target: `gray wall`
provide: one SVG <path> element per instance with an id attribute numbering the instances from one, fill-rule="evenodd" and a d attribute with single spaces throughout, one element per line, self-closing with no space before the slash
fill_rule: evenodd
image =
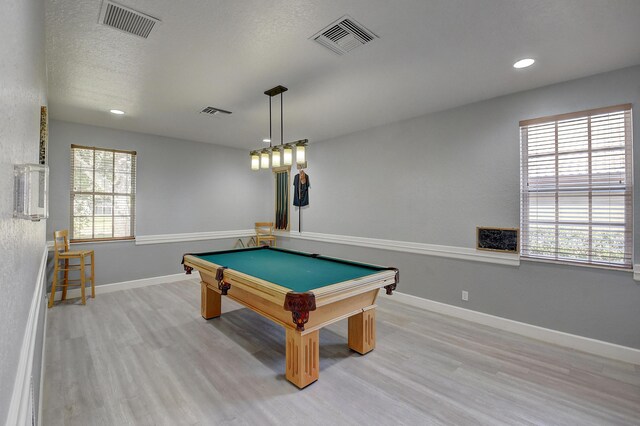
<path id="1" fill-rule="evenodd" d="M 640 66 L 498 98 L 367 130 L 332 140 L 312 144 L 309 149 L 310 206 L 302 211 L 302 231 L 378 238 L 463 247 L 475 247 L 475 226 L 518 227 L 519 220 L 519 120 L 632 102 L 636 107 L 640 98 Z M 591 268 L 522 261 L 519 268 L 311 242 L 284 240 L 283 246 L 401 267 L 400 291 L 422 297 L 544 327 L 632 347 L 640 348 L 640 288 L 630 273 Z M 635 200 L 640 194 L 639 149 L 635 149 Z M 635 253 L 640 247 L 640 212 L 635 208 Z M 461 302 L 461 290 L 470 291 L 470 302 Z M 640 128 L 640 113 L 634 114 L 634 129 Z M 297 229 L 297 211 L 293 210 L 292 229 Z"/>
<path id="2" fill-rule="evenodd" d="M 519 224 L 519 120 L 628 102 L 636 104 L 640 96 L 640 66 L 495 99 L 384 126 L 311 145 L 309 150 L 310 206 L 303 210 L 303 231 L 307 231 L 409 241 L 474 248 L 476 225 L 511 227 Z M 632 279 L 632 273 L 523 261 L 519 268 L 337 245 L 281 239 L 282 246 L 400 267 L 402 292 L 519 321 L 640 349 L 640 333 L 636 325 L 640 320 L 640 288 Z M 70 143 L 137 150 L 139 155 L 137 222 L 139 235 L 249 228 L 254 221 L 273 217 L 273 178 L 249 171 L 246 151 L 128 132 L 54 121 L 51 126 L 52 205 L 48 231 L 69 227 L 69 147 Z M 132 242 L 92 244 L 97 253 L 97 283 L 108 283 L 180 272 L 177 260 L 183 252 L 231 247 L 233 241 L 224 241 L 135 246 Z M 470 302 L 460 301 L 461 290 L 470 291 Z M 297 229 L 297 211 L 292 209 L 292 230 Z M 636 248 L 639 238 L 636 213 Z M 640 125 L 635 114 L 635 129 Z"/>
<path id="3" fill-rule="evenodd" d="M 4 2 L 0 16 L 0 219 L 0 242 L 2 257 L 0 264 L 0 330 L 0 425 L 5 423 L 11 398 L 29 311 L 34 293 L 41 258 L 45 244 L 45 222 L 35 223 L 13 218 L 13 164 L 38 162 L 40 106 L 46 104 L 46 80 L 44 58 L 44 2 L 37 0 L 9 0 Z M 37 358 L 33 370 L 36 393 L 39 386 L 40 365 Z M 35 350 L 37 354 L 41 350 L 42 335 L 39 331 Z"/>
<path id="4" fill-rule="evenodd" d="M 52 120 L 50 124 L 50 167 L 51 217 L 47 224 L 47 238 L 52 240 L 53 230 L 70 228 L 70 144 L 137 151 L 136 236 L 244 229 L 252 228 L 254 222 L 264 220 L 264 213 L 272 210 L 273 196 L 269 189 L 270 180 L 259 174 L 250 172 L 248 151 L 209 144 Z M 218 240 L 213 242 L 173 243 L 150 245 L 136 245 L 132 241 L 86 244 L 74 246 L 80 248 L 90 247 L 96 251 L 96 284 L 112 283 L 181 272 L 180 261 L 182 253 L 232 247 L 235 240 Z"/>

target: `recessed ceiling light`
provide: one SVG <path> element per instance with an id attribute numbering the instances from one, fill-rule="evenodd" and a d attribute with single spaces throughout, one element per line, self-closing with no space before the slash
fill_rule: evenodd
<path id="1" fill-rule="evenodd" d="M 117 115 L 124 115 L 125 113 L 124 111 L 115 109 L 111 109 L 110 112 L 111 113 Z"/>
<path id="2" fill-rule="evenodd" d="M 271 139 L 267 138 L 263 139 L 263 142 L 268 143 L 272 142 L 271 141 Z"/>
<path id="3" fill-rule="evenodd" d="M 515 63 L 514 63 L 513 67 L 519 69 L 528 67 L 534 64 L 535 60 L 530 58 L 526 58 L 520 60 Z"/>

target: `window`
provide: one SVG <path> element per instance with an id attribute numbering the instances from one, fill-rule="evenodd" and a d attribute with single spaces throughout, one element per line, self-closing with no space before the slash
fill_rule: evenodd
<path id="1" fill-rule="evenodd" d="M 613 107 L 524 121 L 520 122 L 521 144 L 521 255 L 525 257 L 621 268 L 632 268 L 632 153 L 631 104 Z"/>
<path id="2" fill-rule="evenodd" d="M 73 241 L 87 241 L 125 239 L 132 239 L 134 235 L 135 213 L 135 191 L 136 151 L 123 151 L 71 145 L 71 225 Z"/>

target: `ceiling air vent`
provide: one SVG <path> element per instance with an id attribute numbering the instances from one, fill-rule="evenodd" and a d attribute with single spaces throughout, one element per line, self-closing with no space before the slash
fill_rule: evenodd
<path id="1" fill-rule="evenodd" d="M 201 110 L 200 113 L 206 115 L 212 116 L 220 114 L 231 114 L 232 112 L 209 106 Z"/>
<path id="2" fill-rule="evenodd" d="M 148 38 L 150 33 L 156 25 L 160 23 L 159 19 L 118 4 L 108 0 L 104 0 L 102 6 L 99 19 L 99 23 L 115 28 L 124 32 L 144 38 Z"/>
<path id="3" fill-rule="evenodd" d="M 345 15 L 317 33 L 310 38 L 339 55 L 342 55 L 358 47 L 370 42 L 379 37 L 349 16 Z"/>

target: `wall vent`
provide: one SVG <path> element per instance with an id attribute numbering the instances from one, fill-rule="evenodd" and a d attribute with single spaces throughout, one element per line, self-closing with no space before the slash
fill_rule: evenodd
<path id="1" fill-rule="evenodd" d="M 354 49 L 370 42 L 379 37 L 348 15 L 345 15 L 309 38 L 339 55 L 342 55 Z"/>
<path id="2" fill-rule="evenodd" d="M 156 18 L 124 6 L 118 4 L 109 0 L 104 0 L 102 6 L 98 22 L 111 27 L 143 38 L 147 38 L 156 25 L 160 23 L 160 20 Z"/>
<path id="3" fill-rule="evenodd" d="M 227 114 L 232 114 L 232 112 L 209 106 L 201 110 L 200 113 L 202 114 L 211 116 L 220 114 L 224 114 L 229 115 Z"/>

